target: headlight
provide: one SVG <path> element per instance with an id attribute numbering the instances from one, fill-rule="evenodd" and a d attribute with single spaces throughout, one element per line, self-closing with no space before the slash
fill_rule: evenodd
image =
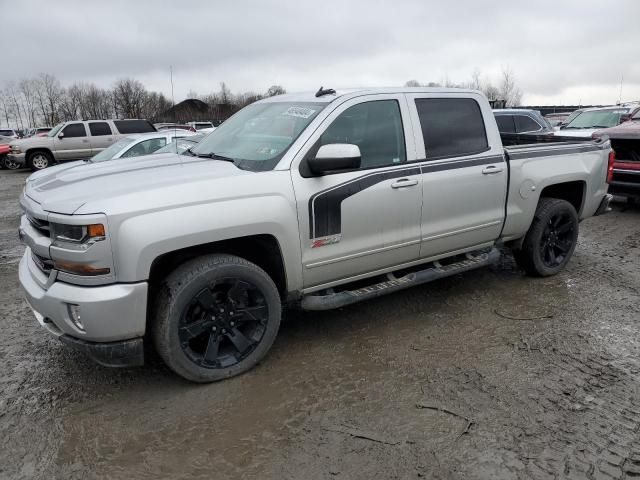
<path id="1" fill-rule="evenodd" d="M 14 154 L 20 154 L 21 152 L 21 148 L 18 146 L 11 146 L 11 152 Z"/>
<path id="2" fill-rule="evenodd" d="M 70 225 L 51 223 L 50 225 L 52 238 L 54 241 L 69 242 L 78 244 L 90 241 L 94 242 L 106 239 L 105 238 L 105 228 L 103 224 L 80 225 Z"/>

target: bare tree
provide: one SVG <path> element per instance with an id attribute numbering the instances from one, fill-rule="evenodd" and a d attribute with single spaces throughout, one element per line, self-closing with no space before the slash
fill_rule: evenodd
<path id="1" fill-rule="evenodd" d="M 46 105 L 46 112 L 42 112 L 46 122 L 50 125 L 55 125 L 59 120 L 59 110 L 60 104 L 64 91 L 57 78 L 52 75 L 43 72 L 39 77 L 39 87 L 43 100 Z"/>
<path id="2" fill-rule="evenodd" d="M 128 118 L 141 118 L 143 106 L 147 92 L 143 84 L 137 80 L 125 78 L 117 81 L 113 89 L 114 103 L 116 107 L 116 114 Z"/>
<path id="3" fill-rule="evenodd" d="M 472 73 L 471 80 L 470 88 L 476 90 L 482 90 L 481 71 L 476 67 Z"/>
<path id="4" fill-rule="evenodd" d="M 232 102 L 232 95 L 230 89 L 226 86 L 225 82 L 221 82 L 220 87 L 220 91 L 218 95 L 218 100 L 220 104 L 231 104 Z"/>
<path id="5" fill-rule="evenodd" d="M 267 90 L 266 95 L 266 97 L 270 97 L 283 94 L 286 94 L 286 90 L 283 87 L 279 85 L 273 85 Z"/>
<path id="6" fill-rule="evenodd" d="M 410 80 L 406 82 L 405 82 L 404 86 L 407 87 L 419 87 L 422 85 L 416 80 Z"/>
<path id="7" fill-rule="evenodd" d="M 29 124 L 33 127 L 37 126 L 38 122 L 36 115 L 35 92 L 36 87 L 33 80 L 29 79 L 23 79 L 19 82 L 18 86 L 22 95 L 23 103 L 24 107 L 23 108 L 27 116 Z"/>
<path id="8" fill-rule="evenodd" d="M 507 107 L 512 107 L 520 104 L 522 93 L 515 81 L 515 77 L 509 66 L 507 66 L 502 68 L 502 76 L 499 91 L 499 95 Z"/>

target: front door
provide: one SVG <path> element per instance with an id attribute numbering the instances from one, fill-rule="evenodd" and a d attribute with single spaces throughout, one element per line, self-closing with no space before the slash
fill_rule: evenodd
<path id="1" fill-rule="evenodd" d="M 415 124 L 421 126 L 416 131 L 418 154 L 425 160 L 421 162 L 423 196 L 421 258 L 427 258 L 491 245 L 500 235 L 505 217 L 505 205 L 508 177 L 508 169 L 503 153 L 498 131 L 495 127 L 486 129 L 483 118 L 494 119 L 486 101 L 479 103 L 480 97 L 473 93 L 458 93 L 454 96 L 435 94 L 413 94 L 408 96 L 410 110 Z"/>
<path id="2" fill-rule="evenodd" d="M 84 124 L 80 122 L 67 124 L 54 139 L 54 143 L 55 155 L 58 160 L 72 160 L 88 158 L 92 156 L 91 149 L 91 144 Z"/>
<path id="3" fill-rule="evenodd" d="M 351 279 L 415 260 L 419 255 L 421 199 L 422 194 L 420 169 L 410 163 L 416 157 L 412 131 L 406 132 L 410 122 L 406 100 L 403 95 L 372 95 L 349 100 L 335 109 L 312 136 L 292 167 L 292 177 L 296 196 L 302 252 L 304 285 L 306 289 L 319 289 L 332 283 Z M 327 144 L 356 144 L 361 151 L 361 166 L 359 170 L 314 176 L 305 169 L 306 158 L 316 152 L 319 147 Z"/>

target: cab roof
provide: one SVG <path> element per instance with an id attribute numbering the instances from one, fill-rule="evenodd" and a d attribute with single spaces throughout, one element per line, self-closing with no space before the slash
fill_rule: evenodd
<path id="1" fill-rule="evenodd" d="M 366 88 L 336 89 L 336 93 L 325 94 L 316 98 L 316 92 L 306 92 L 277 95 L 260 100 L 260 102 L 300 102 L 323 103 L 330 103 L 339 98 L 348 99 L 364 95 L 385 94 L 410 93 L 429 93 L 452 94 L 470 93 L 477 94 L 482 94 L 478 91 L 469 89 L 451 88 L 418 87 L 387 87 L 383 88 Z"/>

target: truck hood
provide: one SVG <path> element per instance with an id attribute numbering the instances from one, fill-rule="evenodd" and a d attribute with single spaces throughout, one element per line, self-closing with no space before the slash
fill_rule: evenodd
<path id="1" fill-rule="evenodd" d="M 251 172 L 241 170 L 229 162 L 167 153 L 95 163 L 85 162 L 74 162 L 38 172 L 27 179 L 25 194 L 40 205 L 46 211 L 64 214 L 85 213 L 108 213 L 103 211 L 106 200 L 132 195 L 161 195 L 160 190 L 178 185 L 188 188 L 190 183 L 194 184 L 243 175 L 251 175 Z M 77 211 L 83 207 L 82 212 Z M 130 206 L 135 210 L 135 205 Z"/>

